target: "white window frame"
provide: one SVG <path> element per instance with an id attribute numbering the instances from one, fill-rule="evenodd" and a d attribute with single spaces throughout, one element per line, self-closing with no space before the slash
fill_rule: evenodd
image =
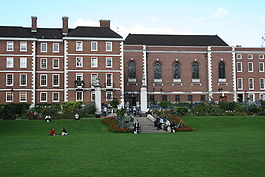
<path id="1" fill-rule="evenodd" d="M 98 58 L 96 57 L 91 57 L 91 68 L 97 68 L 98 66 Z M 94 60 L 95 62 L 96 63 L 93 62 Z"/>
<path id="2" fill-rule="evenodd" d="M 248 81 L 249 90 L 254 90 L 255 86 L 254 87 L 255 81 L 254 83 L 254 78 L 249 78 Z M 251 81 L 252 79 L 252 83 L 253 87 L 251 89 L 250 85 L 251 87 Z"/>
<path id="3" fill-rule="evenodd" d="M 83 101 L 83 95 L 84 95 L 83 91 L 76 91 L 76 101 Z M 81 99 L 79 100 L 77 96 L 78 96 L 78 93 L 83 93 L 81 95 Z"/>
<path id="4" fill-rule="evenodd" d="M 13 95 L 14 97 L 13 92 L 6 92 L 6 98 L 6 102 L 13 102 Z M 10 100 L 7 99 L 8 98 L 8 94 L 9 96 L 10 94 L 12 99 Z"/>
<path id="5" fill-rule="evenodd" d="M 76 57 L 76 67 L 81 68 L 79 67 L 83 67 L 83 57 Z M 78 59 L 80 59 L 80 62 L 79 62 L 78 63 Z M 80 63 L 80 65 L 78 64 Z"/>
<path id="6" fill-rule="evenodd" d="M 27 92 L 19 92 L 19 101 L 22 102 L 27 102 Z M 26 100 L 22 100 L 23 97 L 21 96 L 26 96 L 24 97 L 25 99 Z"/>
<path id="7" fill-rule="evenodd" d="M 20 44 L 20 51 L 23 52 L 27 52 L 27 42 L 25 41 L 21 41 Z"/>
<path id="8" fill-rule="evenodd" d="M 6 86 L 13 86 L 14 84 L 14 75 L 12 74 L 8 74 L 10 73 L 6 74 Z M 9 75 L 13 76 L 11 77 L 12 79 L 12 83 L 10 84 L 8 84 L 8 75 Z"/>
<path id="9" fill-rule="evenodd" d="M 59 50 L 60 44 L 58 43 L 53 43 L 53 53 L 59 53 L 59 52 L 60 48 Z M 57 48 L 55 46 L 57 45 L 58 46 L 58 50 L 54 50 Z"/>
<path id="10" fill-rule="evenodd" d="M 52 102 L 60 102 L 60 92 L 52 92 Z M 58 100 L 53 99 L 56 97 L 53 95 L 58 94 Z"/>
<path id="11" fill-rule="evenodd" d="M 264 62 L 259 62 L 259 72 L 264 72 Z M 261 70 L 261 66 L 262 64 L 262 68 Z"/>
<path id="12" fill-rule="evenodd" d="M 254 70 L 253 62 L 248 62 L 248 72 L 253 72 Z M 253 67 L 250 67 L 250 63 L 251 65 Z"/>
<path id="13" fill-rule="evenodd" d="M 242 54 L 236 54 L 236 59 L 242 59 Z"/>
<path id="14" fill-rule="evenodd" d="M 263 54 L 259 54 L 259 59 L 264 59 L 264 55 Z"/>
<path id="15" fill-rule="evenodd" d="M 41 58 L 40 61 L 40 69 L 47 69 L 47 58 Z M 43 62 L 41 61 L 45 61 L 45 66 L 44 68 L 42 64 Z"/>
<path id="16" fill-rule="evenodd" d="M 47 74 L 41 74 L 40 77 L 40 87 L 47 87 L 48 77 L 47 79 Z M 46 79 L 46 84 L 44 85 L 42 85 L 42 76 L 45 76 L 46 77 L 45 81 Z"/>
<path id="17" fill-rule="evenodd" d="M 59 69 L 60 67 L 60 60 L 57 58 L 53 58 L 52 66 L 53 64 L 52 68 L 53 66 L 53 69 Z M 55 67 L 55 61 L 58 61 L 58 67 Z"/>
<path id="18" fill-rule="evenodd" d="M 238 90 L 243 90 L 243 78 L 237 78 L 237 82 L 237 86 Z M 239 88 L 240 85 L 238 84 L 240 79 L 241 81 L 241 88 L 240 86 Z"/>
<path id="19" fill-rule="evenodd" d="M 265 90 L 265 78 L 260 78 L 259 81 L 260 86 L 260 90 Z M 263 85 L 262 86 L 262 84 L 263 84 Z"/>
<path id="20" fill-rule="evenodd" d="M 112 51 L 112 42 L 106 42 L 106 51 Z M 107 48 L 110 47 L 110 49 Z M 108 47 L 108 45 L 109 45 L 109 46 Z"/>
<path id="21" fill-rule="evenodd" d="M 91 101 L 95 101 L 96 100 L 92 98 L 95 97 L 95 91 L 91 91 Z"/>
<path id="22" fill-rule="evenodd" d="M 98 74 L 99 73 L 91 73 L 91 86 L 94 87 L 93 82 L 93 75 L 97 75 L 97 79 L 99 77 Z M 95 82 L 95 84 L 96 84 L 96 83 Z"/>
<path id="23" fill-rule="evenodd" d="M 253 54 L 248 54 L 247 57 L 247 59 L 253 59 Z"/>
<path id="24" fill-rule="evenodd" d="M 106 101 L 112 101 L 113 99 L 113 91 L 106 91 Z M 111 99 L 108 99 L 108 95 L 110 92 L 111 96 Z"/>
<path id="25" fill-rule="evenodd" d="M 243 67 L 242 66 L 242 62 L 237 62 L 237 72 L 242 72 Z M 240 64 L 240 68 L 239 66 Z"/>
<path id="26" fill-rule="evenodd" d="M 76 41 L 76 51 L 83 51 L 83 41 Z M 79 44 L 80 44 L 80 45 L 79 46 Z"/>
<path id="27" fill-rule="evenodd" d="M 255 100 L 255 93 L 249 93 L 248 96 L 250 102 L 254 102 Z"/>
<path id="28" fill-rule="evenodd" d="M 40 102 L 47 102 L 47 97 L 47 92 L 40 92 Z M 44 100 L 42 100 L 42 94 L 46 95 L 45 97 L 46 99 Z"/>
<path id="29" fill-rule="evenodd" d="M 14 42 L 12 41 L 7 41 L 7 46 L 6 50 L 9 51 L 14 51 Z M 9 47 L 10 47 L 10 48 L 9 49 Z"/>
<path id="30" fill-rule="evenodd" d="M 6 68 L 14 68 L 14 58 L 12 57 L 7 57 L 6 60 Z M 10 64 L 9 65 L 9 63 L 10 63 Z"/>
<path id="31" fill-rule="evenodd" d="M 98 51 L 98 42 L 96 41 L 91 41 L 91 51 Z M 95 49 L 93 48 L 93 44 L 95 44 Z"/>
<path id="32" fill-rule="evenodd" d="M 106 57 L 106 68 L 112 68 L 112 57 Z M 111 63 L 110 61 L 111 65 L 109 66 L 108 66 L 108 59 L 110 59 Z"/>
<path id="33" fill-rule="evenodd" d="M 53 74 L 52 77 L 52 86 L 55 87 L 59 87 L 60 85 L 60 75 L 58 74 Z M 55 85 L 54 82 L 54 77 L 57 76 L 58 76 L 58 85 Z"/>
<path id="34" fill-rule="evenodd" d="M 27 58 L 25 57 L 21 57 L 20 60 L 20 68 L 27 68 Z"/>
<path id="35" fill-rule="evenodd" d="M 20 76 L 20 86 L 26 86 L 27 86 L 27 74 L 23 73 L 21 73 Z M 25 84 L 23 85 L 22 82 L 22 75 L 25 75 Z"/>
<path id="36" fill-rule="evenodd" d="M 106 88 L 112 88 L 113 86 L 113 74 L 111 73 L 106 73 L 106 78 L 105 76 L 106 82 Z M 112 85 L 108 86 L 107 81 L 108 75 L 112 76 L 110 77 L 111 79 L 111 84 Z"/>
<path id="37" fill-rule="evenodd" d="M 41 43 L 41 44 L 40 48 L 41 46 L 41 52 L 47 52 L 47 46 L 48 48 L 47 43 Z M 44 48 L 43 47 L 45 46 L 45 50 L 43 50 Z"/>
<path id="38" fill-rule="evenodd" d="M 260 93 L 259 95 L 259 99 L 262 101 L 265 101 L 265 93 Z"/>
<path id="39" fill-rule="evenodd" d="M 83 73 L 76 73 L 76 81 L 79 76 L 81 77 L 81 82 L 83 79 Z"/>

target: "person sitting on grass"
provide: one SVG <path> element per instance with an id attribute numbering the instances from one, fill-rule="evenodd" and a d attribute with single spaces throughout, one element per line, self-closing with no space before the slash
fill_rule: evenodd
<path id="1" fill-rule="evenodd" d="M 62 136 L 64 136 L 68 135 L 68 134 L 65 128 L 62 128 L 61 135 Z"/>
<path id="2" fill-rule="evenodd" d="M 56 134 L 55 129 L 53 127 L 50 131 L 49 135 L 51 136 L 55 136 Z"/>

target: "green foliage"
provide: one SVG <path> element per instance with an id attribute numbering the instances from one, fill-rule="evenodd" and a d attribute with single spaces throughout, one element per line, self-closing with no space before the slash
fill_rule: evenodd
<path id="1" fill-rule="evenodd" d="M 123 118 L 126 113 L 127 112 L 125 108 L 120 108 L 122 109 L 118 109 L 116 112 L 118 118 L 119 117 Z"/>
<path id="2" fill-rule="evenodd" d="M 167 101 L 163 101 L 165 100 L 161 101 L 158 105 L 164 109 L 166 109 L 171 108 L 169 107 L 173 104 L 171 102 Z"/>
<path id="3" fill-rule="evenodd" d="M 188 113 L 188 108 L 186 107 L 178 107 L 176 108 L 177 116 L 186 116 Z"/>
<path id="4" fill-rule="evenodd" d="M 0 105 L 0 117 L 5 120 L 14 120 L 20 118 L 26 118 L 27 110 L 29 109 L 30 105 L 31 104 L 25 103 L 10 103 L 6 104 Z"/>
<path id="5" fill-rule="evenodd" d="M 78 110 L 78 108 L 79 110 L 82 104 L 82 102 L 72 101 L 67 101 L 69 102 L 64 102 L 62 105 L 62 107 L 64 112 L 72 112 L 74 115 Z"/>
<path id="6" fill-rule="evenodd" d="M 43 116 L 38 118 L 43 118 L 47 115 L 49 115 L 53 118 L 58 118 L 59 115 L 58 114 L 61 109 L 61 108 L 60 104 L 37 104 L 35 107 L 35 111 Z"/>
<path id="7" fill-rule="evenodd" d="M 247 115 L 257 115 L 257 114 L 259 111 L 259 107 L 255 106 L 257 105 L 252 104 L 252 105 L 245 106 L 245 109 L 244 109 Z"/>
<path id="8" fill-rule="evenodd" d="M 225 111 L 234 111 L 236 106 L 236 103 L 235 102 L 231 102 L 221 101 L 221 103 L 220 101 L 218 105 L 220 106 L 221 110 L 222 109 Z"/>
<path id="9" fill-rule="evenodd" d="M 90 117 L 95 115 L 96 110 L 96 106 L 94 102 L 91 102 L 87 104 L 79 110 L 80 117 Z"/>
<path id="10" fill-rule="evenodd" d="M 117 109 L 117 108 L 120 103 L 121 102 L 117 99 L 112 99 L 114 100 L 110 101 L 110 105 L 115 109 Z"/>
<path id="11" fill-rule="evenodd" d="M 219 107 L 221 106 L 211 103 L 203 103 L 199 104 L 194 107 L 193 107 L 191 111 L 193 115 L 200 116 L 219 116 L 223 115 L 224 111 L 224 110 Z"/>

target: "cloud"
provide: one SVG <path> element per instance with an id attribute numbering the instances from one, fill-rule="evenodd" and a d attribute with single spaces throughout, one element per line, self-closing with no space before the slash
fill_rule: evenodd
<path id="1" fill-rule="evenodd" d="M 125 38 L 129 33 L 136 34 L 179 34 L 192 35 L 199 34 L 188 30 L 181 30 L 183 31 L 176 30 L 166 25 L 157 27 L 148 27 L 142 24 L 135 24 L 131 26 L 126 26 L 118 24 L 112 23 L 111 24 L 111 29 L 121 35 L 121 36 Z M 73 27 L 80 26 L 99 26 L 99 21 L 88 20 L 84 19 L 77 19 L 74 23 Z M 156 19 L 153 20 L 156 21 Z"/>
<path id="2" fill-rule="evenodd" d="M 212 14 L 212 18 L 222 18 L 226 16 L 229 12 L 229 11 L 223 8 L 219 8 Z"/>

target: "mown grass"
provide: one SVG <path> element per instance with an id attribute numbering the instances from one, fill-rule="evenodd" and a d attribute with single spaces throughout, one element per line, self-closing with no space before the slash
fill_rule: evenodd
<path id="1" fill-rule="evenodd" d="M 193 176 L 212 177 L 246 177 L 265 176 L 265 117 L 185 117 L 186 124 L 193 126 L 194 132 L 180 132 L 173 134 L 117 134 L 108 132 L 105 126 L 101 123 L 99 119 L 84 119 L 79 121 L 71 120 L 56 120 L 50 123 L 39 121 L 18 120 L 16 121 L 0 121 L 0 176 L 23 176 L 27 177 L 34 176 L 54 176 L 58 177 L 62 176 L 81 177 L 93 176 L 118 177 L 140 176 L 145 177 L 149 176 L 154 177 L 171 177 L 176 176 L 189 177 Z M 53 127 L 58 131 L 64 126 L 70 134 L 69 136 L 48 136 L 49 129 Z"/>

